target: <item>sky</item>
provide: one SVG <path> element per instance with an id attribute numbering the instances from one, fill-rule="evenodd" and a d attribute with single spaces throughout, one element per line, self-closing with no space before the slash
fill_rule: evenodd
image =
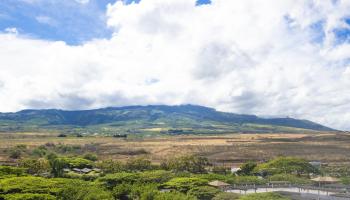
<path id="1" fill-rule="evenodd" d="M 340 130 L 350 130 L 350 0 L 344 0 L 199 0 L 53 0 L 0 0 L 0 112 L 13 112 L 25 109 L 40 109 L 53 108 L 73 110 L 98 108 L 112 106 L 161 104 L 175 105 L 184 104 L 196 104 L 215 108 L 221 111 L 268 116 L 286 116 L 303 119 L 308 119 Z"/>

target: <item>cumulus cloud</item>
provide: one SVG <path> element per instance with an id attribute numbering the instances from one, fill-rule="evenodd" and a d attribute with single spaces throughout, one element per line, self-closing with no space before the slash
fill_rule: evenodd
<path id="1" fill-rule="evenodd" d="M 211 4 L 196 6 L 196 1 L 184 0 L 143 0 L 138 3 L 127 4 L 121 0 L 109 5 L 106 12 L 108 26 L 115 31 L 111 39 L 96 39 L 79 46 L 70 46 L 62 42 L 50 42 L 6 33 L 0 34 L 0 80 L 3 84 L 0 88 L 0 111 L 15 111 L 27 108 L 47 108 L 80 109 L 141 104 L 176 104 L 191 103 L 214 107 L 220 110 L 250 114 L 288 116 L 313 120 L 340 129 L 350 129 L 350 103 L 350 67 L 349 63 L 350 47 L 347 39 L 349 26 L 348 13 L 350 2 L 338 0 L 287 0 L 283 1 L 267 0 L 263 2 L 256 0 L 233 1 L 227 0 L 212 0 Z"/>

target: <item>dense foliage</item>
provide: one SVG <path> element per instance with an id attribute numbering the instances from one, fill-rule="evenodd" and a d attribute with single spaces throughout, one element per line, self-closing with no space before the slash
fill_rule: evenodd
<path id="1" fill-rule="evenodd" d="M 317 169 L 310 164 L 309 163 L 309 162 L 305 160 L 300 158 L 290 157 L 280 157 L 259 165 L 254 169 L 256 173 L 257 172 L 271 174 L 295 174 L 299 176 L 302 175 L 307 175 L 311 173 L 319 173 L 318 169 Z"/>
<path id="2" fill-rule="evenodd" d="M 265 184 L 269 181 L 285 181 L 298 184 L 311 184 L 310 180 L 300 175 L 317 171 L 310 167 L 306 161 L 298 158 L 282 157 L 272 160 L 266 163 L 258 164 L 251 162 L 244 163 L 239 174 L 217 173 L 208 171 L 210 164 L 205 158 L 193 156 L 186 156 L 169 159 L 158 165 L 154 165 L 148 160 L 142 157 L 131 159 L 126 162 L 107 160 L 98 161 L 94 155 L 70 156 L 63 156 L 50 152 L 46 152 L 44 157 L 23 159 L 18 161 L 20 167 L 0 166 L 0 200 L 100 200 L 130 200 L 134 199 L 141 200 L 211 200 L 227 200 L 231 199 L 252 200 L 283 200 L 287 199 L 275 193 L 257 194 L 242 196 L 231 193 L 226 193 L 218 188 L 209 185 L 210 182 L 217 180 L 232 184 Z M 263 178 L 256 175 L 260 171 L 265 171 L 272 175 Z M 345 183 L 349 179 L 343 179 Z"/>

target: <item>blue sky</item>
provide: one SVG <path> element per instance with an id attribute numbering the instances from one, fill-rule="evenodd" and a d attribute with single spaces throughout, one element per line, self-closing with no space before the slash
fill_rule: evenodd
<path id="1" fill-rule="evenodd" d="M 115 2 L 112 0 L 92 0 L 88 3 L 85 4 L 79 3 L 73 0 L 63 0 L 59 1 L 53 0 L 2 0 L 0 3 L 0 31 L 10 27 L 15 27 L 19 33 L 31 37 L 49 40 L 55 40 L 64 41 L 68 44 L 77 44 L 96 38 L 109 38 L 112 32 L 106 27 L 105 20 L 105 16 L 106 4 Z"/>
<path id="2" fill-rule="evenodd" d="M 110 3 L 115 3 L 116 0 L 91 0 L 85 4 L 83 0 L 9 0 L 0 0 L 0 31 L 3 31 L 8 28 L 16 28 L 21 35 L 25 35 L 29 37 L 47 40 L 60 41 L 64 41 L 70 45 L 78 45 L 93 39 L 106 38 L 110 38 L 113 31 L 106 26 L 106 18 L 105 14 L 107 5 Z M 198 0 L 196 5 L 208 4 L 211 0 Z M 137 3 L 141 0 L 125 0 L 125 4 Z"/>
<path id="3" fill-rule="evenodd" d="M 339 129 L 350 130 L 350 1 L 318 0 L 297 1 L 293 0 L 264 0 L 264 4 L 257 4 L 255 0 L 150 0 L 123 0 L 124 4 L 111 0 L 0 0 L 0 112 L 7 112 L 36 108 L 87 109 L 114 106 L 158 104 L 197 104 L 215 108 L 219 110 L 246 114 L 287 116 L 311 120 Z M 107 4 L 112 5 L 107 12 Z"/>

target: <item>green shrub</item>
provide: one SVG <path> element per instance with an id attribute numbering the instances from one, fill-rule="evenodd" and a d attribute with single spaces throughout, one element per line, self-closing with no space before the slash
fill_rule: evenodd
<path id="1" fill-rule="evenodd" d="M 118 173 L 124 171 L 125 169 L 124 164 L 118 161 L 109 160 L 105 160 L 97 163 L 96 162 L 96 167 L 100 168 L 104 174 Z"/>
<path id="2" fill-rule="evenodd" d="M 308 161 L 305 160 L 300 158 L 288 157 L 280 157 L 269 161 L 269 162 L 258 165 L 254 170 L 256 172 L 262 172 L 270 174 L 283 174 L 281 173 L 288 174 L 297 174 L 297 175 L 313 173 L 319 173 L 319 170 L 311 165 Z"/>
<path id="3" fill-rule="evenodd" d="M 243 164 L 240 166 L 240 170 L 238 172 L 239 175 L 253 175 L 253 172 L 255 168 L 257 165 L 257 163 L 255 162 L 250 161 L 248 162 L 247 162 Z"/>
<path id="4" fill-rule="evenodd" d="M 222 192 L 218 194 L 212 199 L 215 200 L 234 200 L 239 198 L 240 197 L 239 195 L 235 193 L 230 193 Z"/>
<path id="5" fill-rule="evenodd" d="M 187 193 L 187 194 L 195 197 L 198 199 L 203 200 L 210 200 L 214 197 L 221 191 L 216 188 L 208 186 L 200 186 L 190 189 Z"/>
<path id="6" fill-rule="evenodd" d="M 95 154 L 88 153 L 89 154 L 85 154 L 83 157 L 84 159 L 92 161 L 97 161 L 98 159 L 97 155 Z"/>
<path id="7" fill-rule="evenodd" d="M 154 200 L 198 200 L 195 197 L 184 194 L 176 191 L 171 191 L 173 192 L 159 192 L 154 198 Z"/>
<path id="8" fill-rule="evenodd" d="M 139 174 L 135 173 L 120 172 L 122 173 L 109 174 L 105 176 L 98 179 L 98 181 L 105 185 L 108 188 L 112 188 L 119 184 L 128 183 L 128 184 L 132 184 L 138 181 L 139 179 Z"/>
<path id="9" fill-rule="evenodd" d="M 350 185 L 350 177 L 342 177 L 341 180 L 342 183 L 346 185 Z"/>
<path id="10" fill-rule="evenodd" d="M 194 188 L 201 186 L 207 185 L 208 181 L 204 179 L 197 178 L 177 177 L 170 180 L 163 185 L 167 188 L 169 188 L 174 189 L 178 191 L 186 193 L 188 191 Z"/>
<path id="11" fill-rule="evenodd" d="M 22 154 L 22 151 L 19 149 L 11 149 L 9 155 L 9 157 L 13 159 L 17 159 L 21 158 Z"/>
<path id="12" fill-rule="evenodd" d="M 229 169 L 225 167 L 221 166 L 214 166 L 212 170 L 213 173 L 220 174 L 226 174 L 231 173 Z"/>
<path id="13" fill-rule="evenodd" d="M 11 175 L 20 176 L 25 175 L 26 168 L 25 170 L 25 168 L 21 168 L 8 166 L 0 166 L 0 177 Z"/>
<path id="14" fill-rule="evenodd" d="M 145 184 L 134 184 L 131 191 L 130 196 L 131 199 L 151 200 L 153 200 L 156 195 L 158 192 L 158 186 L 160 186 L 156 183 L 149 183 Z"/>
<path id="15" fill-rule="evenodd" d="M 32 155 L 39 157 L 43 157 L 47 155 L 48 152 L 46 147 L 44 146 L 39 146 L 39 147 L 32 150 Z"/>
<path id="16" fill-rule="evenodd" d="M 126 169 L 129 171 L 140 171 L 151 170 L 152 168 L 151 161 L 143 158 L 134 158 L 136 159 L 132 159 L 128 160 L 125 166 L 125 170 Z"/>
<path id="17" fill-rule="evenodd" d="M 58 193 L 57 198 L 59 200 L 113 200 L 112 194 L 97 185 L 87 182 L 85 182 L 76 180 L 70 182 L 66 184 L 62 190 Z"/>
<path id="18" fill-rule="evenodd" d="M 39 177 L 15 177 L 13 178 L 9 178 L 0 180 L 0 185 L 1 185 L 0 189 L 0 193 L 6 194 L 11 193 L 53 193 L 52 189 L 55 189 L 56 185 L 55 186 L 56 182 L 55 181 L 51 179 L 47 179 Z"/>
<path id="19" fill-rule="evenodd" d="M 160 170 L 156 170 L 154 171 L 147 171 L 139 173 L 139 181 L 145 183 L 163 183 L 168 181 L 175 176 L 172 172 L 168 171 Z"/>
<path id="20" fill-rule="evenodd" d="M 69 168 L 80 168 L 78 169 L 87 168 L 91 168 L 93 166 L 93 162 L 89 160 L 83 158 L 75 157 L 62 157 L 66 163 L 67 163 Z"/>
<path id="21" fill-rule="evenodd" d="M 293 184 L 308 184 L 312 182 L 310 180 L 306 178 L 302 178 L 294 175 L 288 174 L 275 174 L 275 175 L 268 177 L 269 181 L 285 181 L 289 182 Z"/>
<path id="22" fill-rule="evenodd" d="M 234 179 L 233 184 L 256 184 L 258 185 L 265 184 L 268 182 L 264 179 L 262 179 L 258 177 L 254 176 L 236 176 Z"/>
<path id="23" fill-rule="evenodd" d="M 211 174 L 192 174 L 191 177 L 195 177 L 208 180 L 209 182 L 211 181 L 218 180 L 229 183 L 234 183 L 235 177 L 234 175 L 226 175 L 210 173 Z"/>
<path id="24" fill-rule="evenodd" d="M 187 171 L 185 172 L 198 173 L 205 173 L 207 172 L 205 168 L 209 163 L 207 158 L 194 156 L 184 156 L 180 157 L 174 158 L 164 161 L 161 165 L 161 169 L 162 168 L 166 170 L 172 170 L 176 172 Z"/>
<path id="25" fill-rule="evenodd" d="M 253 194 L 242 196 L 238 199 L 240 200 L 289 200 L 289 198 L 284 197 L 279 194 L 275 193 L 255 193 L 257 194 Z"/>
<path id="26" fill-rule="evenodd" d="M 3 198 L 5 200 L 56 200 L 56 197 L 53 196 L 48 194 L 37 194 L 26 193 L 22 194 L 9 194 L 1 196 L 0 195 L 0 199 Z"/>
<path id="27" fill-rule="evenodd" d="M 24 168 L 27 168 L 27 172 L 30 174 L 39 174 L 47 172 L 49 172 L 51 168 L 50 165 L 49 161 L 43 158 L 39 158 L 41 159 L 25 159 L 20 161 L 20 166 Z"/>
<path id="28" fill-rule="evenodd" d="M 132 188 L 133 186 L 130 184 L 123 183 L 118 185 L 113 188 L 113 196 L 115 199 L 122 200 L 128 200 L 129 198 L 130 192 L 131 194 Z"/>

